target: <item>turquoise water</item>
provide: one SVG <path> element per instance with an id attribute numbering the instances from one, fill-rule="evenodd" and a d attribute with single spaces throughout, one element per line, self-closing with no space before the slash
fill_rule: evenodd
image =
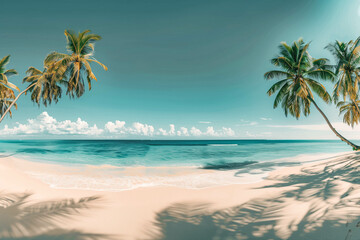
<path id="1" fill-rule="evenodd" d="M 3 156 L 12 155 L 17 157 L 35 161 L 52 162 L 63 164 L 113 165 L 116 166 L 197 166 L 201 167 L 216 166 L 241 166 L 241 163 L 254 163 L 264 162 L 284 158 L 294 157 L 301 154 L 334 153 L 351 151 L 351 148 L 342 142 L 335 140 L 218 140 L 180 141 L 155 141 L 148 140 L 144 141 L 130 140 L 38 140 L 6 141 L 2 140 L 0 143 L 0 152 Z"/>
<path id="2" fill-rule="evenodd" d="M 12 156 L 38 162 L 54 163 L 64 165 L 60 168 L 56 165 L 49 165 L 45 168 L 23 168 L 25 172 L 49 185 L 54 188 L 87 189 L 102 191 L 122 191 L 141 187 L 162 186 L 170 186 L 194 189 L 232 184 L 241 184 L 257 182 L 267 177 L 270 172 L 281 167 L 298 165 L 308 161 L 314 161 L 331 157 L 336 153 L 348 152 L 352 149 L 340 141 L 268 140 L 243 140 L 181 141 L 141 141 L 107 140 L 26 140 L 24 141 L 0 141 L 0 157 Z M 20 163 L 17 168 L 23 167 Z M 145 168 L 137 166 L 147 166 Z"/>

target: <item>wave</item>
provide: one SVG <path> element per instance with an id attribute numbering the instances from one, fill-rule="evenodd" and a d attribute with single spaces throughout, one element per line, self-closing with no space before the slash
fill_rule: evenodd
<path id="1" fill-rule="evenodd" d="M 116 192 L 135 189 L 137 188 L 161 186 L 185 188 L 190 189 L 198 189 L 235 184 L 247 184 L 262 181 L 267 176 L 266 172 L 257 174 L 251 173 L 241 175 L 243 176 L 233 177 L 237 170 L 233 171 L 216 171 L 208 173 L 201 173 L 176 176 L 125 176 L 113 177 L 97 176 L 58 174 L 48 174 L 36 172 L 26 172 L 30 175 L 49 185 L 53 188 L 68 189 L 75 189 L 101 191 L 109 191 Z"/>
<path id="2" fill-rule="evenodd" d="M 271 161 L 256 162 L 252 161 L 235 163 L 219 162 L 215 164 L 207 164 L 202 167 L 164 167 L 119 167 L 108 165 L 95 166 L 93 165 L 74 167 L 63 167 L 61 173 L 57 164 L 46 164 L 54 171 L 43 170 L 41 171 L 35 168 L 27 173 L 54 188 L 79 189 L 101 191 L 121 191 L 144 187 L 163 186 L 197 189 L 227 185 L 238 184 L 245 184 L 258 182 L 266 178 L 271 171 L 284 167 L 298 165 L 305 163 L 325 160 L 347 154 L 353 154 L 351 151 L 346 153 L 328 154 L 304 154 L 289 158 L 284 158 Z"/>

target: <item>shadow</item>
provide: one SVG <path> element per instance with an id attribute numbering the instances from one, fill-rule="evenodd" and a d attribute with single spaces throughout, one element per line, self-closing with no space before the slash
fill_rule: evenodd
<path id="1" fill-rule="evenodd" d="M 15 240 L 13 239 L 22 240 L 94 240 L 113 239 L 115 240 L 115 238 L 111 238 L 107 235 L 101 234 L 95 234 L 85 233 L 80 231 L 74 230 L 67 231 L 60 229 L 56 229 L 40 235 L 39 235 L 31 237 L 27 237 L 9 238 L 5 237 L 0 239 L 7 240 Z"/>
<path id="2" fill-rule="evenodd" d="M 155 219 L 145 230 L 146 237 L 140 240 L 174 240 L 189 239 L 225 240 L 246 239 L 255 240 L 259 239 L 270 240 L 282 240 L 286 239 L 297 240 L 341 240 L 360 239 L 360 154 L 352 154 L 302 168 L 298 174 L 272 176 L 273 184 L 261 187 L 275 189 L 267 196 L 254 199 L 237 206 L 223 209 L 214 209 L 207 203 L 180 203 L 172 205 L 157 213 Z"/>
<path id="3" fill-rule="evenodd" d="M 54 201 L 50 201 L 34 202 L 29 200 L 32 194 L 26 193 L 20 193 L 18 194 L 0 194 L 0 239 L 25 240 L 40 240 L 44 239 L 53 240 L 57 239 L 82 240 L 86 240 L 115 239 L 108 235 L 87 233 L 77 230 L 67 230 L 60 227 L 63 223 L 81 214 L 83 210 L 97 207 L 100 197 L 96 196 L 81 198 L 79 200 L 69 199 Z"/>
<path id="4" fill-rule="evenodd" d="M 202 169 L 219 170 L 230 170 L 239 169 L 244 167 L 248 165 L 258 163 L 254 161 L 246 161 L 244 162 L 233 162 L 227 163 L 227 162 L 209 163 L 200 168 Z"/>

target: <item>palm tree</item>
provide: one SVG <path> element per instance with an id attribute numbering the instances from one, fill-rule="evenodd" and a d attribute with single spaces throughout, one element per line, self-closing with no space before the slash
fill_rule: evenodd
<path id="1" fill-rule="evenodd" d="M 0 119 L 0 123 L 4 118 L 8 110 L 11 115 L 10 109 L 14 104 L 16 107 L 16 102 L 22 94 L 26 94 L 29 90 L 31 93 L 31 100 L 37 103 L 40 107 L 40 101 L 46 106 L 53 101 L 58 102 L 59 98 L 61 98 L 62 88 L 57 84 L 61 83 L 66 84 L 66 82 L 61 79 L 57 73 L 59 71 L 54 71 L 54 64 L 49 66 L 45 66 L 45 69 L 42 71 L 37 69 L 33 67 L 29 67 L 26 72 L 27 76 L 23 79 L 23 83 L 27 82 L 31 84 L 24 90 L 18 94 L 14 100 L 10 102 Z"/>
<path id="2" fill-rule="evenodd" d="M 329 44 L 325 47 L 334 55 L 336 62 L 335 69 L 335 73 L 338 77 L 334 87 L 334 91 L 333 96 L 336 103 L 340 95 L 342 95 L 345 102 L 346 97 L 349 95 L 350 99 L 354 100 L 357 95 L 359 82 L 360 78 L 360 68 L 359 64 L 360 60 L 360 37 L 354 41 L 350 41 L 347 43 L 336 41 L 332 44 Z M 358 112 L 360 110 L 357 108 Z"/>
<path id="3" fill-rule="evenodd" d="M 17 73 L 12 69 L 5 71 L 4 66 L 9 62 L 9 55 L 0 61 L 0 123 L 8 112 L 11 116 L 11 109 L 16 103 L 20 96 L 27 93 L 27 91 L 31 91 L 31 100 L 40 105 L 40 102 L 46 106 L 53 101 L 56 103 L 61 97 L 62 92 L 61 85 L 66 85 L 67 93 L 71 97 L 81 97 L 85 90 L 84 83 L 84 75 L 86 76 L 89 86 L 89 91 L 91 88 L 91 79 L 97 80 L 90 66 L 91 61 L 97 63 L 107 71 L 107 67 L 92 57 L 94 50 L 94 42 L 102 38 L 98 35 L 92 34 L 87 30 L 77 35 L 72 30 L 65 30 L 65 35 L 67 39 L 67 47 L 71 54 L 63 54 L 55 52 L 50 53 L 46 58 L 44 62 L 44 71 L 31 67 L 27 71 L 27 76 L 22 81 L 30 83 L 27 88 L 15 96 L 11 88 L 15 88 L 19 90 L 16 86 L 7 81 L 7 77 Z M 9 90 L 2 90 L 6 88 Z"/>
<path id="4" fill-rule="evenodd" d="M 7 56 L 6 56 L 0 60 L 0 116 L 3 116 L 6 111 L 12 103 L 15 98 L 15 94 L 13 90 L 14 89 L 19 90 L 17 86 L 8 81 L 8 78 L 12 76 L 17 74 L 17 71 L 14 69 L 10 69 L 6 70 L 6 65 L 9 63 L 10 59 L 10 55 L 9 55 Z M 12 117 L 12 113 L 9 108 L 9 112 L 11 118 Z M 13 104 L 16 109 L 17 105 Z"/>
<path id="5" fill-rule="evenodd" d="M 360 100 L 351 100 L 349 101 L 342 101 L 338 102 L 337 107 L 339 108 L 340 114 L 344 114 L 343 121 L 345 123 L 351 126 L 352 127 L 354 127 L 354 124 L 359 124 L 360 122 L 360 112 L 358 111 L 360 102 Z"/>
<path id="6" fill-rule="evenodd" d="M 14 105 L 17 110 L 17 105 L 14 101 L 15 97 L 14 91 L 1 85 L 0 86 L 0 116 L 4 116 L 6 115 L 5 113 L 9 112 L 10 117 L 12 117 L 11 107 L 9 107 Z"/>
<path id="7" fill-rule="evenodd" d="M 39 105 L 41 101 L 46 106 L 52 103 L 52 101 L 58 102 L 59 98 L 61 98 L 62 91 L 60 83 L 65 84 L 67 83 L 61 79 L 57 78 L 55 72 L 51 70 L 51 67 L 47 67 L 42 71 L 37 69 L 33 67 L 31 67 L 25 72 L 29 75 L 23 79 L 23 82 L 27 82 L 31 84 L 28 90 L 31 94 L 31 100 Z"/>
<path id="8" fill-rule="evenodd" d="M 331 97 L 322 84 L 316 80 L 333 80 L 335 74 L 330 70 L 331 66 L 328 65 L 328 60 L 323 58 L 317 59 L 313 59 L 308 52 L 309 43 L 305 44 L 305 43 L 301 38 L 290 46 L 283 42 L 279 46 L 280 52 L 279 56 L 271 60 L 272 64 L 282 69 L 266 72 L 264 76 L 267 80 L 277 78 L 281 79 L 270 88 L 267 92 L 269 96 L 277 92 L 273 107 L 276 108 L 280 103 L 284 110 L 286 117 L 289 113 L 298 119 L 302 113 L 307 117 L 310 113 L 310 105 L 313 104 L 323 117 L 333 132 L 343 141 L 352 146 L 354 150 L 360 149 L 360 147 L 349 141 L 336 131 L 322 110 L 319 108 L 314 99 L 314 93 L 327 103 L 331 102 Z"/>
<path id="9" fill-rule="evenodd" d="M 1 104 L 3 105 L 0 105 L 2 107 L 3 111 L 1 115 L 0 122 L 0 124 L 5 117 L 8 112 L 12 117 L 11 109 L 14 105 L 16 109 L 17 107 L 16 101 L 20 98 L 21 94 L 22 95 L 28 91 L 34 84 L 29 85 L 26 89 L 22 91 L 15 97 L 15 95 L 11 95 L 11 98 L 8 99 Z"/>
<path id="10" fill-rule="evenodd" d="M 19 88 L 15 85 L 8 81 L 8 77 L 18 74 L 16 70 L 14 69 L 10 69 L 6 70 L 5 66 L 9 63 L 10 59 L 10 55 L 6 56 L 0 60 L 0 85 L 1 85 L 7 88 L 11 88 L 15 89 L 19 91 Z"/>
<path id="11" fill-rule="evenodd" d="M 56 52 L 53 52 L 48 55 L 45 60 L 45 64 L 48 65 L 54 64 L 56 69 L 59 69 L 64 72 L 63 78 L 67 80 L 68 84 L 67 89 L 67 94 L 71 97 L 78 97 L 82 96 L 85 91 L 85 83 L 84 78 L 86 77 L 90 91 L 91 87 L 91 79 L 97 80 L 91 68 L 90 63 L 94 62 L 98 64 L 106 70 L 108 70 L 106 66 L 98 61 L 93 57 L 94 49 L 94 43 L 102 38 L 99 35 L 91 34 L 89 30 L 84 31 L 77 34 L 71 30 L 65 30 L 65 34 L 67 41 L 67 48 L 70 54 L 64 54 Z"/>

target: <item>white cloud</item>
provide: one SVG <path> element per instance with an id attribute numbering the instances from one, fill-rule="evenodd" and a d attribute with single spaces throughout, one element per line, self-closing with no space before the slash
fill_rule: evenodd
<path id="1" fill-rule="evenodd" d="M 185 136 L 189 136 L 189 132 L 187 128 L 183 127 L 180 128 L 181 135 Z"/>
<path id="2" fill-rule="evenodd" d="M 235 136 L 235 132 L 230 128 L 223 127 L 219 130 L 216 130 L 213 126 L 210 126 L 206 128 L 206 131 L 202 132 L 201 130 L 194 127 L 191 128 L 190 132 L 192 136 L 198 136 L 215 137 L 230 137 Z"/>
<path id="3" fill-rule="evenodd" d="M 210 136 L 217 136 L 217 134 L 214 129 L 214 127 L 210 126 L 208 127 L 207 128 L 207 129 L 205 133 L 205 135 Z"/>
<path id="4" fill-rule="evenodd" d="M 194 136 L 201 136 L 202 134 L 201 130 L 198 129 L 194 127 L 192 127 L 190 131 L 190 133 Z"/>
<path id="5" fill-rule="evenodd" d="M 207 121 L 200 121 L 197 123 L 204 124 L 211 124 L 213 122 Z"/>
<path id="6" fill-rule="evenodd" d="M 189 133 L 187 128 L 183 127 L 182 126 L 178 132 L 177 130 L 177 135 L 180 136 L 189 136 Z"/>
<path id="7" fill-rule="evenodd" d="M 198 137 L 202 136 L 207 137 L 228 137 L 235 136 L 235 132 L 230 128 L 223 127 L 219 130 L 217 130 L 212 126 L 207 127 L 205 131 L 204 132 L 197 128 L 193 126 L 189 131 L 189 129 L 185 127 L 181 127 L 177 129 L 174 124 L 170 124 L 169 127 L 169 131 L 164 130 L 163 128 L 159 128 L 156 134 L 156 135 L 165 136 L 191 136 Z"/>
<path id="8" fill-rule="evenodd" d="M 223 133 L 223 135 L 228 136 L 235 136 L 235 132 L 230 128 L 223 127 L 222 129 Z"/>
<path id="9" fill-rule="evenodd" d="M 127 122 L 123 121 L 116 120 L 114 124 L 114 122 L 107 122 L 105 125 L 105 129 L 108 133 L 124 135 L 130 135 L 149 136 L 153 136 L 155 132 L 155 130 L 153 126 L 146 124 L 145 124 L 138 122 L 134 122 L 131 127 L 125 127 L 126 123 Z"/>
<path id="10" fill-rule="evenodd" d="M 0 131 L 0 135 L 22 135 L 43 134 L 62 135 L 66 134 L 79 135 L 100 135 L 103 131 L 102 129 L 98 129 L 96 125 L 90 126 L 87 122 L 82 120 L 78 117 L 77 121 L 73 122 L 69 120 L 62 121 L 58 121 L 54 118 L 50 116 L 47 112 L 43 112 L 35 119 L 28 119 L 26 124 L 17 123 L 14 127 L 10 128 L 8 125 L 5 125 L 4 129 Z"/>
<path id="11" fill-rule="evenodd" d="M 170 126 L 170 129 L 168 135 L 174 136 L 175 134 L 175 125 L 173 124 L 168 125 Z"/>
<path id="12" fill-rule="evenodd" d="M 121 132 L 124 133 L 125 127 L 124 127 L 126 123 L 125 121 L 120 121 L 116 120 L 115 123 L 111 122 L 106 123 L 105 125 L 105 129 L 111 133 Z"/>
<path id="13" fill-rule="evenodd" d="M 168 135 L 167 131 L 162 128 L 159 128 L 158 131 L 158 135 L 168 136 L 166 135 Z"/>
<path id="14" fill-rule="evenodd" d="M 154 127 L 150 125 L 144 124 L 138 122 L 134 122 L 131 129 L 130 127 L 128 130 L 131 134 L 135 135 L 152 136 L 154 133 Z"/>
<path id="15" fill-rule="evenodd" d="M 273 120 L 271 119 L 273 118 L 269 118 L 261 117 L 260 120 L 267 121 Z"/>
<path id="16" fill-rule="evenodd" d="M 132 136 L 144 136 L 148 137 L 159 136 L 184 137 L 230 137 L 235 136 L 235 132 L 231 128 L 223 127 L 216 129 L 212 126 L 209 126 L 203 131 L 193 126 L 189 129 L 183 126 L 178 128 L 173 124 L 169 124 L 168 130 L 161 128 L 156 129 L 151 125 L 139 122 L 135 122 L 128 126 L 125 121 L 117 120 L 113 122 L 109 121 L 104 125 L 104 129 L 98 128 L 95 124 L 91 126 L 85 121 L 79 118 L 75 121 L 68 120 L 60 121 L 51 116 L 47 112 L 43 112 L 36 119 L 28 119 L 26 123 L 17 123 L 12 128 L 5 124 L 4 129 L 0 130 L 0 135 L 81 135 L 90 135 L 106 137 L 107 136 L 125 136 L 123 137 Z"/>

